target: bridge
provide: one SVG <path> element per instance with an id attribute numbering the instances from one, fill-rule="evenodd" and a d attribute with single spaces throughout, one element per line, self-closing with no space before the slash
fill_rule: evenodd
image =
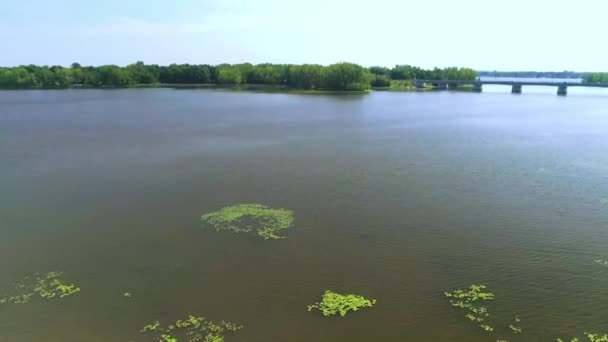
<path id="1" fill-rule="evenodd" d="M 484 85 L 504 85 L 512 87 L 512 93 L 521 95 L 523 86 L 552 86 L 557 87 L 557 95 L 566 96 L 568 87 L 581 87 L 604 88 L 608 88 L 608 83 L 587 83 L 567 82 L 527 81 L 513 81 L 491 80 L 477 80 L 415 80 L 415 85 L 417 89 L 421 89 L 425 88 L 426 84 L 431 84 L 434 89 L 443 90 L 452 89 L 464 85 L 471 85 L 473 91 L 480 92 L 482 91 Z"/>

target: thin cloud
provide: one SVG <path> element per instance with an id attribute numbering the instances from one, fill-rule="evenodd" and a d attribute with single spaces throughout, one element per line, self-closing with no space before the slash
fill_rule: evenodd
<path id="1" fill-rule="evenodd" d="M 108 35 L 167 36 L 189 34 L 197 34 L 221 31 L 249 30 L 276 25 L 284 20 L 273 16 L 263 15 L 252 15 L 230 14 L 229 15 L 213 16 L 201 18 L 200 22 L 156 22 L 140 18 L 128 17 L 121 17 L 115 18 L 104 24 L 96 26 L 89 30 L 88 33 Z"/>

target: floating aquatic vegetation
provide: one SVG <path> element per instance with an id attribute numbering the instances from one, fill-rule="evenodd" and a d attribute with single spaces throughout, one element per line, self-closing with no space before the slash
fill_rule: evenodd
<path id="1" fill-rule="evenodd" d="M 493 331 L 493 327 L 483 323 L 486 320 L 490 315 L 485 307 L 476 305 L 476 302 L 494 300 L 494 294 L 485 291 L 486 287 L 485 285 L 479 285 L 473 284 L 467 289 L 460 289 L 449 292 L 444 292 L 445 297 L 447 298 L 452 306 L 470 311 L 465 316 L 471 321 L 477 323 L 482 323 L 478 325 L 485 331 L 489 332 Z"/>
<path id="2" fill-rule="evenodd" d="M 213 227 L 216 231 L 247 232 L 254 232 L 259 236 L 265 239 L 279 239 L 285 237 L 280 235 L 280 232 L 292 226 L 294 220 L 293 215 L 293 211 L 285 209 L 275 209 L 259 204 L 240 204 L 226 207 L 219 210 L 202 215 L 201 220 L 205 223 Z"/>
<path id="3" fill-rule="evenodd" d="M 600 266 L 604 266 L 608 267 L 608 260 L 604 260 L 598 259 L 593 261 L 595 262 L 593 263 L 600 265 Z"/>
<path id="4" fill-rule="evenodd" d="M 518 334 L 523 332 L 522 328 L 518 326 L 521 321 L 521 319 L 517 316 L 514 317 L 514 322 L 508 326 L 514 334 Z"/>
<path id="5" fill-rule="evenodd" d="M 80 291 L 80 289 L 75 284 L 67 283 L 61 278 L 62 274 L 61 272 L 50 272 L 43 276 L 34 275 L 33 277 L 29 276 L 24 279 L 23 283 L 16 286 L 15 293 L 11 296 L 0 298 L 0 304 L 5 303 L 23 304 L 29 302 L 31 298 L 37 295 L 45 299 L 62 298 L 70 296 Z"/>
<path id="6" fill-rule="evenodd" d="M 487 286 L 483 285 L 477 285 L 473 284 L 466 290 L 459 289 L 452 292 L 444 292 L 445 298 L 453 298 L 449 300 L 451 302 L 455 301 L 452 299 L 456 299 L 460 302 L 463 301 L 468 303 L 480 300 L 494 300 L 494 294 L 489 292 L 484 292 Z"/>
<path id="7" fill-rule="evenodd" d="M 585 334 L 590 342 L 608 342 L 608 334 L 601 334 L 589 333 L 585 332 Z M 574 338 L 569 341 L 570 342 L 579 342 L 579 338 Z M 567 342 L 567 341 L 560 338 L 559 339 L 558 337 L 557 342 Z"/>
<path id="8" fill-rule="evenodd" d="M 495 300 L 495 298 L 493 293 L 486 291 L 486 286 L 473 284 L 468 287 L 469 288 L 455 290 L 451 292 L 444 292 L 445 297 L 447 298 L 452 306 L 462 309 L 465 309 L 469 312 L 464 316 L 471 321 L 478 324 L 480 328 L 487 332 L 491 332 L 495 329 L 490 325 L 486 323 L 490 315 L 486 307 L 478 305 L 479 302 Z M 519 317 L 515 315 L 513 322 L 508 326 L 514 334 L 522 333 L 522 328 L 518 326 L 521 321 Z M 508 342 L 508 340 L 498 339 L 497 342 Z"/>
<path id="9" fill-rule="evenodd" d="M 128 292 L 125 292 L 123 295 L 123 297 L 127 298 L 131 298 L 132 296 L 132 294 Z"/>
<path id="10" fill-rule="evenodd" d="M 144 326 L 140 332 L 156 332 L 160 330 L 161 329 L 159 320 L 155 322 L 151 323 Z"/>
<path id="11" fill-rule="evenodd" d="M 494 330 L 493 327 L 490 326 L 485 324 L 481 324 L 480 327 L 484 330 L 490 332 Z"/>
<path id="12" fill-rule="evenodd" d="M 321 302 L 316 303 L 308 306 L 308 311 L 312 311 L 314 309 L 318 309 L 325 316 L 330 316 L 339 313 L 343 318 L 347 313 L 349 311 L 355 311 L 365 307 L 371 307 L 376 304 L 376 299 L 369 300 L 360 295 L 350 294 L 344 295 L 333 292 L 327 289 L 323 294 Z"/>
<path id="13" fill-rule="evenodd" d="M 166 342 L 177 342 L 178 340 L 170 335 L 163 334 L 162 336 L 161 334 L 161 341 Z"/>
<path id="14" fill-rule="evenodd" d="M 481 322 L 485 319 L 480 317 L 479 317 L 469 313 L 470 314 L 465 315 L 468 319 L 474 322 Z"/>
<path id="15" fill-rule="evenodd" d="M 522 332 L 522 329 L 519 327 L 515 326 L 512 324 L 511 323 L 508 327 L 510 328 L 513 333 L 517 334 Z"/>
<path id="16" fill-rule="evenodd" d="M 187 341 L 192 342 L 196 341 L 213 342 L 223 342 L 225 333 L 234 332 L 243 328 L 233 323 L 222 321 L 218 322 L 208 321 L 205 317 L 189 315 L 186 319 L 176 321 L 164 328 L 159 321 L 145 325 L 139 332 L 152 335 L 158 341 L 167 342 Z"/>
<path id="17" fill-rule="evenodd" d="M 590 342 L 608 342 L 608 334 L 601 334 L 589 333 L 585 333 Z"/>

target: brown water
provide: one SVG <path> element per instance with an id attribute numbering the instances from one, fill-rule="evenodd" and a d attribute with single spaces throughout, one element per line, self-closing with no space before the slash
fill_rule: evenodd
<path id="1" fill-rule="evenodd" d="M 361 96 L 316 96 L 201 90 L 139 89 L 0 92 L 0 288 L 5 290 L 28 274 L 58 270 L 81 287 L 81 293 L 58 302 L 35 299 L 25 305 L 0 304 L 0 341 L 147 341 L 137 331 L 153 320 L 169 321 L 194 313 L 244 324 L 244 330 L 228 337 L 227 341 L 495 341 L 498 337 L 516 341 L 554 341 L 556 337 L 580 336 L 584 331 L 608 331 L 608 268 L 591 263 L 608 255 L 608 169 L 608 94 L 583 94 L 557 98 L 553 92 L 515 96 L 507 93 L 373 93 Z M 200 227 L 200 215 L 227 205 L 252 202 L 295 210 L 296 225 L 284 240 L 265 241 L 252 236 L 210 232 Z M 488 306 L 496 333 L 484 333 L 445 301 L 441 292 L 483 282 L 495 293 L 497 300 Z M 306 306 L 318 300 L 324 289 L 359 293 L 378 300 L 376 307 L 341 318 L 326 318 L 306 311 Z M 524 332 L 516 337 L 505 328 L 517 314 Z M 123 299 L 123 292 L 133 292 L 133 299 Z"/>

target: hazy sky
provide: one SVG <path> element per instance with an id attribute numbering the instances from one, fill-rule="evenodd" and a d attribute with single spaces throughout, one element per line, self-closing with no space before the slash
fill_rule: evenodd
<path id="1" fill-rule="evenodd" d="M 348 0 L 102 0 L 0 0 L 0 37 L 3 48 L 0 52 L 0 65 L 37 64 L 53 64 L 68 65 L 75 61 L 85 65 L 116 64 L 122 65 L 141 60 L 147 63 L 234 63 L 238 62 L 309 63 L 326 64 L 339 61 L 349 61 L 367 65 L 381 65 L 410 64 L 425 67 L 466 66 L 482 70 L 553 70 L 608 71 L 608 0 L 602 0 L 376 0 L 370 1 Z"/>

